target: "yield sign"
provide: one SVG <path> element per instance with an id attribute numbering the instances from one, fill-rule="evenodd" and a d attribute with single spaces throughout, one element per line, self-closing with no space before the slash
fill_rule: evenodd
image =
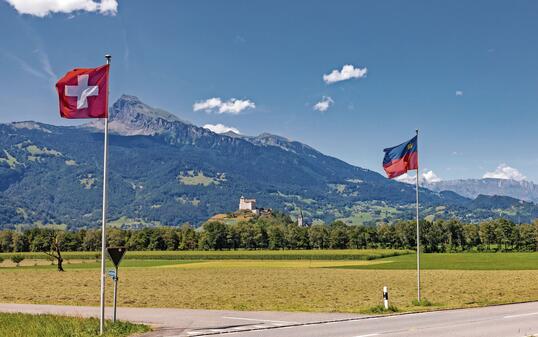
<path id="1" fill-rule="evenodd" d="M 108 247 L 107 250 L 109 256 L 116 268 L 118 268 L 121 261 L 124 256 L 126 249 L 125 247 Z"/>

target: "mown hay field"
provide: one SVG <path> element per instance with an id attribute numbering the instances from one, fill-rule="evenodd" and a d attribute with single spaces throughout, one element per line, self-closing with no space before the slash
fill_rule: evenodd
<path id="1" fill-rule="evenodd" d="M 391 303 L 403 311 L 427 310 L 438 308 L 450 308 L 538 300 L 538 269 L 538 265 L 534 264 L 537 254 L 532 253 L 524 255 L 492 254 L 488 263 L 488 255 L 476 254 L 451 254 L 470 263 L 459 262 L 460 269 L 455 269 L 455 262 L 448 263 L 445 254 L 423 254 L 423 260 L 430 261 L 426 263 L 446 263 L 447 269 L 425 268 L 422 273 L 423 287 L 423 296 L 434 304 L 430 307 L 416 307 L 412 303 L 416 295 L 416 273 L 411 262 L 415 255 L 392 257 L 375 260 L 224 260 L 196 261 L 126 260 L 120 269 L 119 305 L 137 307 L 165 307 L 211 309 L 338 312 L 368 312 L 374 307 L 382 303 L 381 291 L 384 285 L 389 286 Z M 98 305 L 99 293 L 98 263 L 92 262 L 81 267 L 82 263 L 65 264 L 66 272 L 60 273 L 54 270 L 54 265 L 0 268 L 0 302 L 69 304 L 74 305 Z M 499 263 L 505 260 L 512 261 L 515 257 L 527 262 L 521 269 L 499 270 Z M 109 278 L 107 292 L 108 300 L 111 304 L 112 286 Z M 477 268 L 473 261 L 481 260 L 482 268 Z M 399 266 L 403 269 L 387 269 L 387 265 Z M 503 262 L 509 267 L 511 262 Z"/>

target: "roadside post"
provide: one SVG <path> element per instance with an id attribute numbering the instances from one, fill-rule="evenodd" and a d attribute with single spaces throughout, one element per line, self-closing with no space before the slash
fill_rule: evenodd
<path id="1" fill-rule="evenodd" d="M 383 292 L 384 307 L 387 311 L 389 307 L 388 287 L 384 285 Z"/>
<path id="2" fill-rule="evenodd" d="M 116 316 L 117 300 L 118 276 L 118 269 L 121 262 L 124 256 L 126 251 L 126 247 L 107 247 L 107 252 L 115 267 L 115 269 L 108 272 L 109 276 L 111 277 L 114 282 L 113 305 L 113 321 L 115 324 L 117 315 Z"/>

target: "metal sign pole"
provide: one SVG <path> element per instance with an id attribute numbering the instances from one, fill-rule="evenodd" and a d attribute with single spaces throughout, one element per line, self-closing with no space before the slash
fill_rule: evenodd
<path id="1" fill-rule="evenodd" d="M 118 280 L 118 267 L 115 268 L 114 286 L 114 290 L 113 309 L 113 323 L 117 322 L 116 321 L 117 300 L 117 296 Z"/>

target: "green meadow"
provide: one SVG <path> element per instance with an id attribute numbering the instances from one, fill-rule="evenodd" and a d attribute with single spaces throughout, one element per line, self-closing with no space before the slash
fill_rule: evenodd
<path id="1" fill-rule="evenodd" d="M 538 253 L 436 253 L 434 254 L 421 254 L 420 258 L 422 270 L 538 270 Z M 343 266 L 340 268 L 370 269 L 387 270 L 403 270 L 416 269 L 417 263 L 416 254 L 411 254 L 385 258 L 376 260 L 376 264 L 357 266 Z"/>

